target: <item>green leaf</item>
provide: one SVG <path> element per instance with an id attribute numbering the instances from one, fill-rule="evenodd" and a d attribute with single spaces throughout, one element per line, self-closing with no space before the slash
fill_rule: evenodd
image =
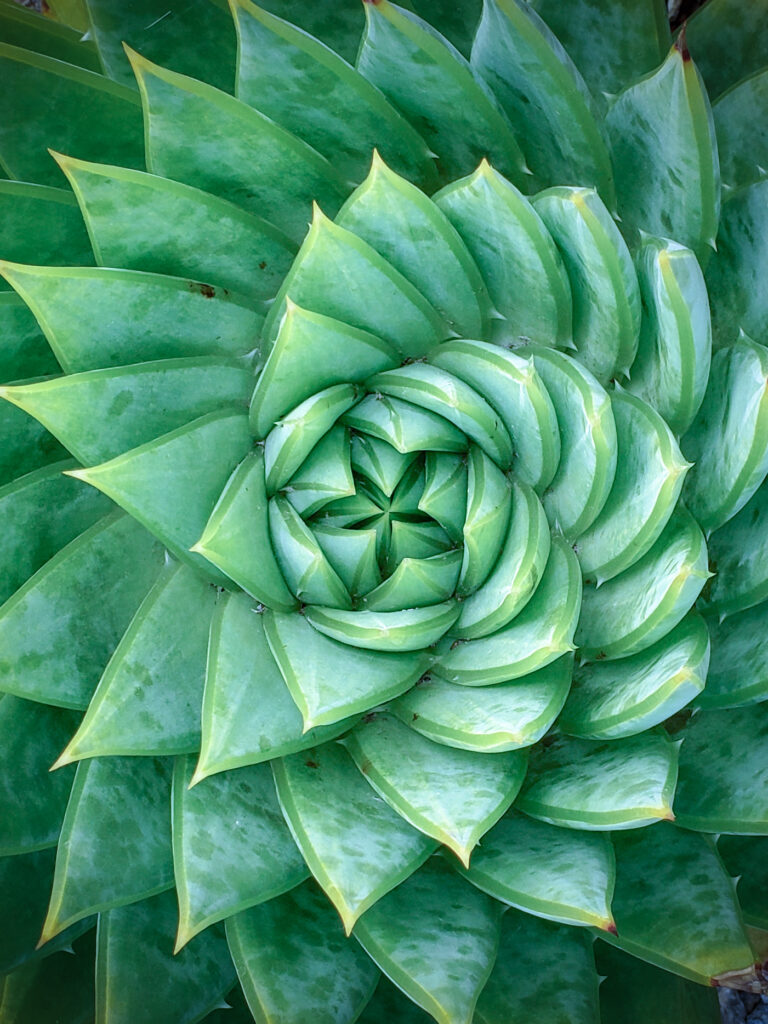
<path id="1" fill-rule="evenodd" d="M 318 201 L 335 214 L 348 188 L 329 162 L 300 139 L 244 103 L 212 87 L 153 64 L 135 52 L 127 50 L 141 93 L 144 110 L 148 172 L 189 184 L 229 200 L 275 225 L 297 244 L 304 235 L 311 202 Z M 251 173 L 254 165 L 259 166 L 259 175 Z"/>
<path id="2" fill-rule="evenodd" d="M 534 207 L 560 250 L 568 277 L 573 297 L 573 339 L 579 360 L 604 384 L 619 373 L 627 373 L 637 350 L 641 316 L 641 302 L 637 277 L 630 253 L 610 213 L 595 190 L 561 186 L 540 193 L 533 201 Z"/>
<path id="3" fill-rule="evenodd" d="M 395 1020 L 400 1024 L 433 1024 L 434 1018 L 415 1004 L 384 975 L 381 975 L 377 988 L 372 998 L 358 1019 L 358 1024 L 388 1024 Z"/>
<path id="4" fill-rule="evenodd" d="M 611 403 L 616 430 L 617 463 L 613 484 L 599 515 L 578 539 L 575 548 L 584 577 L 600 584 L 617 576 L 638 562 L 651 548 L 667 524 L 677 503 L 686 473 L 689 468 L 671 431 L 652 405 L 621 390 L 611 392 Z"/>
<path id="5" fill-rule="evenodd" d="M 487 334 L 491 306 L 483 277 L 459 234 L 442 211 L 417 188 L 391 170 L 374 149 L 372 166 L 368 177 L 346 202 L 336 219 L 339 224 L 367 242 L 412 283 L 443 317 L 453 332 L 468 337 L 479 337 Z"/>
<path id="6" fill-rule="evenodd" d="M 201 538 L 190 549 L 200 554 L 256 599 L 271 607 L 281 610 L 289 610 L 296 606 L 296 600 L 287 587 L 274 554 L 269 526 L 268 502 L 265 479 L 263 450 L 257 446 L 236 468 L 225 485 L 204 528 Z"/>
<path id="7" fill-rule="evenodd" d="M 712 651 L 706 687 L 695 703 L 702 707 L 732 707 L 768 699 L 768 604 L 764 602 L 746 611 L 735 614 L 722 621 L 709 617 L 707 621 L 711 639 Z"/>
<path id="8" fill-rule="evenodd" d="M 428 148 L 419 135 L 387 101 L 381 93 L 334 52 L 310 35 L 246 0 L 238 0 L 233 9 L 238 36 L 237 96 L 301 138 L 324 155 L 347 177 L 358 181 L 365 174 L 372 150 L 376 145 L 397 171 L 428 188 L 435 186 L 436 174 Z M 303 9 L 301 21 L 307 27 Z"/>
<path id="9" fill-rule="evenodd" d="M 342 415 L 355 404 L 361 391 L 352 384 L 336 384 L 312 395 L 275 423 L 265 439 L 265 466 L 267 493 L 273 495 L 285 485 L 299 468 L 315 446 Z"/>
<path id="10" fill-rule="evenodd" d="M 45 428 L 30 416 L 6 402 L 0 400 L 0 487 L 18 479 L 20 473 L 25 474 L 66 458 L 67 452 Z"/>
<path id="11" fill-rule="evenodd" d="M 513 681 L 485 687 L 459 685 L 428 676 L 391 706 L 391 711 L 414 730 L 435 741 L 462 749 L 490 752 L 498 752 L 529 746 L 541 739 L 553 723 L 564 703 L 570 686 L 573 658 L 568 654 L 543 668 Z"/>
<path id="12" fill-rule="evenodd" d="M 438 157 L 441 176 L 449 180 L 472 171 L 482 157 L 490 157 L 502 173 L 519 182 L 525 177 L 524 159 L 509 123 L 490 93 L 477 79 L 465 58 L 434 28 L 414 14 L 385 0 L 366 6 L 366 28 L 357 57 L 357 66 L 362 75 L 378 87 L 413 125 Z"/>
<path id="13" fill-rule="evenodd" d="M 534 753 L 525 786 L 516 806 L 531 816 L 553 824 L 580 829 L 610 830 L 633 829 L 672 816 L 671 807 L 677 775 L 677 747 L 662 731 L 655 731 L 606 743 L 562 737 L 546 748 L 538 748 Z"/>
<path id="14" fill-rule="evenodd" d="M 730 85 L 762 67 L 768 62 L 768 36 L 762 23 L 754 23 L 737 0 L 714 0 L 705 11 L 696 11 L 687 24 L 688 41 L 696 61 L 700 64 L 710 95 L 716 98 Z"/>
<path id="15" fill-rule="evenodd" d="M 14 292 L 0 290 L 0 331 L 3 337 L 3 344 L 0 350 L 0 378 L 4 381 L 15 381 L 58 373 L 60 368 L 34 316 L 20 296 Z"/>
<path id="16" fill-rule="evenodd" d="M 162 548 L 142 527 L 129 517 L 118 513 L 105 517 L 68 544 L 23 585 L 0 609 L 0 635 L 2 690 L 55 706 L 86 708 L 107 661 L 155 579 L 164 559 Z"/>
<path id="17" fill-rule="evenodd" d="M 259 1024 L 279 1021 L 283 1024 L 304 1024 L 309 1020 L 322 1024 L 335 1024 L 355 1020 L 370 998 L 378 980 L 378 971 L 357 944 L 346 939 L 336 916 L 320 890 L 311 882 L 227 920 L 227 937 L 231 953 L 254 1020 Z"/>
<path id="18" fill-rule="evenodd" d="M 663 822 L 652 827 L 614 835 L 617 864 L 616 887 L 612 904 L 619 935 L 603 934 L 601 938 L 631 954 L 682 977 L 706 986 L 720 983 L 727 984 L 730 972 L 741 974 L 747 982 L 754 976 L 753 955 L 744 933 L 732 881 L 725 871 L 710 839 Z"/>
<path id="19" fill-rule="evenodd" d="M 737 894 L 746 920 L 754 926 L 763 929 L 768 925 L 768 888 L 766 884 L 765 871 L 767 862 L 768 838 L 724 835 L 717 840 L 717 848 L 727 870 L 737 881 Z"/>
<path id="20" fill-rule="evenodd" d="M 97 72 L 101 70 L 100 59 L 93 42 L 82 39 L 84 28 L 80 31 L 55 21 L 50 17 L 43 17 L 32 9 L 25 9 L 18 5 L 5 1 L 0 9 L 0 34 L 4 42 L 55 58 L 60 61 L 79 66 Z"/>
<path id="21" fill-rule="evenodd" d="M 709 635 L 704 620 L 692 613 L 674 629 L 650 647 L 630 657 L 614 662 L 595 661 L 577 668 L 567 703 L 558 721 L 559 726 L 566 734 L 595 739 L 612 739 L 636 734 L 661 723 L 684 707 L 704 689 L 709 661 Z"/>
<path id="22" fill-rule="evenodd" d="M 86 760 L 78 766 L 63 823 L 50 902 L 41 940 L 46 941 L 71 924 L 93 913 L 140 900 L 173 886 L 170 816 L 171 763 L 167 759 L 110 757 Z"/>
<path id="23" fill-rule="evenodd" d="M 31 267 L 0 262 L 0 271 L 23 298 L 35 315 L 64 371 L 73 373 L 158 359 L 212 355 L 240 356 L 253 350 L 263 318 L 245 298 L 227 295 L 209 285 L 184 279 L 120 269 Z M 114 313 L 105 319 L 105 308 Z"/>
<path id="24" fill-rule="evenodd" d="M 578 926 L 586 925 L 605 930 L 613 926 L 610 907 L 615 875 L 615 859 L 609 838 L 600 834 L 561 828 L 513 812 L 507 814 L 484 838 L 468 869 L 461 872 L 471 882 L 496 899 L 531 914 L 550 920 Z"/>
<path id="25" fill-rule="evenodd" d="M 701 710 L 692 717 L 680 735 L 684 742 L 680 756 L 680 774 L 675 803 L 675 816 L 682 826 L 702 831 L 768 835 L 768 706 L 759 704 L 742 708 Z M 750 743 L 741 750 L 738 745 L 745 730 L 749 730 Z M 734 758 L 734 746 L 740 751 Z"/>
<path id="26" fill-rule="evenodd" d="M 468 469 L 465 461 L 461 456 L 449 453 L 426 452 L 424 486 L 418 505 L 420 510 L 439 523 L 452 539 L 460 540 L 466 521 L 466 513 L 468 502 Z"/>
<path id="27" fill-rule="evenodd" d="M 721 618 L 755 605 L 768 598 L 768 548 L 766 528 L 768 517 L 768 484 L 764 481 L 752 497 L 736 516 L 710 535 L 708 544 L 710 566 L 716 574 L 704 594 L 702 603 L 716 611 Z"/>
<path id="28" fill-rule="evenodd" d="M 68 375 L 30 385 L 0 388 L 0 396 L 22 408 L 48 428 L 82 464 L 91 465 L 108 460 L 219 408 L 246 404 L 252 387 L 252 374 L 242 361 L 207 358 L 153 361 L 127 367 L 109 368 Z"/>
<path id="29" fill-rule="evenodd" d="M 348 325 L 373 334 L 382 339 L 403 356 L 420 358 L 435 344 L 451 333 L 443 318 L 412 283 L 365 241 L 329 219 L 315 202 L 310 229 L 268 315 L 263 332 L 266 341 L 271 342 L 279 331 L 289 298 L 300 306 L 336 319 Z M 344 268 L 343 274 L 337 273 L 340 267 Z"/>
<path id="30" fill-rule="evenodd" d="M 152 1024 L 160 1018 L 184 1024 L 196 1024 L 218 1005 L 235 980 L 235 973 L 224 936 L 216 928 L 199 936 L 176 955 L 172 954 L 177 914 L 176 900 L 172 893 L 163 893 L 150 899 L 101 914 L 97 939 L 96 988 L 96 1024 Z"/>
<path id="31" fill-rule="evenodd" d="M 696 464 L 689 476 L 683 494 L 690 509 L 707 532 L 718 528 L 731 518 L 748 502 L 764 479 L 768 470 L 768 350 L 743 336 L 730 347 L 715 354 L 706 394 L 701 410 L 682 443 L 686 455 Z"/>
<path id="32" fill-rule="evenodd" d="M 365 594 L 362 600 L 362 606 L 370 610 L 385 611 L 394 611 L 405 608 L 422 607 L 449 599 L 456 589 L 463 554 L 457 549 L 424 558 L 404 557 L 392 574 L 379 586 Z"/>
<path id="33" fill-rule="evenodd" d="M 740 80 L 719 97 L 712 108 L 717 138 L 722 181 L 725 188 L 737 188 L 760 180 L 764 175 L 764 168 L 768 162 L 768 131 L 765 126 L 768 113 L 768 70 L 762 69 Z"/>
<path id="34" fill-rule="evenodd" d="M 302 716 L 273 657 L 265 635 L 264 618 L 245 595 L 226 594 L 218 601 L 211 627 L 207 672 L 202 711 L 202 739 L 200 756 L 193 780 L 195 784 L 212 774 L 260 762 L 308 748 L 336 737 L 350 728 L 355 719 L 347 719 L 303 732 Z"/>
<path id="35" fill-rule="evenodd" d="M 398 398 L 441 415 L 484 450 L 489 457 L 504 470 L 510 467 L 513 454 L 512 441 L 498 415 L 482 396 L 459 378 L 432 364 L 417 362 L 377 374 L 369 379 L 366 386 L 373 392 Z"/>
<path id="36" fill-rule="evenodd" d="M 435 858 L 367 912 L 356 925 L 354 934 L 368 954 L 387 976 L 415 1002 L 430 1013 L 439 1024 L 471 1024 L 476 1001 L 490 974 L 498 950 L 501 909 L 498 904 L 476 890 L 455 874 L 441 859 Z"/>
<path id="37" fill-rule="evenodd" d="M 399 399 L 369 394 L 345 416 L 343 422 L 354 429 L 389 443 L 401 453 L 428 451 L 465 451 L 468 444 L 467 439 L 460 430 L 440 415 Z"/>
<path id="38" fill-rule="evenodd" d="M 561 443 L 561 454 L 555 476 L 542 495 L 542 503 L 549 520 L 568 540 L 578 538 L 594 521 L 605 504 L 614 481 L 617 461 L 616 426 L 609 396 L 596 379 L 578 360 L 550 348 L 537 346 L 527 349 L 555 408 Z"/>
<path id="39" fill-rule="evenodd" d="M 573 0 L 566 6 L 558 0 L 533 0 L 532 6 L 555 34 L 583 76 L 598 103 L 602 94 L 619 92 L 624 86 L 656 68 L 664 58 L 671 44 L 671 37 L 666 7 L 663 0 L 620 0 L 609 5 L 595 3 L 590 0 Z"/>
<path id="40" fill-rule="evenodd" d="M 29 472 L 15 481 L 0 488 L 0 561 L 4 567 L 0 588 L 0 601 L 4 602 L 28 579 L 62 548 L 109 511 L 111 502 L 92 488 L 64 475 L 63 471 L 76 467 L 72 459 Z"/>
<path id="41" fill-rule="evenodd" d="M 530 7 L 518 0 L 494 0 L 484 4 L 482 17 L 473 42 L 471 60 L 473 69 L 486 80 L 512 123 L 519 127 L 526 159 L 534 175 L 532 186 L 540 187 L 573 180 L 596 188 L 611 207 L 614 201 L 611 161 L 603 132 L 596 118 L 592 99 L 583 79 L 558 40 Z"/>
<path id="42" fill-rule="evenodd" d="M 106 72 L 110 77 L 128 86 L 135 87 L 135 81 L 123 47 L 126 42 L 154 61 L 169 65 L 174 70 L 203 80 L 231 92 L 233 84 L 232 68 L 235 58 L 235 37 L 228 11 L 221 5 L 200 0 L 186 0 L 183 8 L 170 8 L 161 0 L 133 0 L 129 5 L 116 0 L 86 0 L 93 36 Z"/>
<path id="43" fill-rule="evenodd" d="M 310 870 L 336 908 L 348 935 L 361 914 L 420 867 L 438 844 L 413 828 L 375 794 L 346 751 L 337 744 L 329 743 L 321 747 L 272 761 L 280 804 L 294 838 Z"/>
<path id="44" fill-rule="evenodd" d="M 374 651 L 399 652 L 420 651 L 436 642 L 455 622 L 460 610 L 456 602 L 447 601 L 426 607 L 387 612 L 368 611 L 364 610 L 350 611 L 334 608 L 311 607 L 306 610 L 306 619 L 313 627 L 328 636 L 345 644 Z"/>
<path id="45" fill-rule="evenodd" d="M 201 534 L 208 518 L 232 471 L 248 451 L 252 443 L 245 413 L 224 410 L 211 413 L 98 466 L 69 473 L 96 487 L 115 501 L 155 535 L 181 560 L 199 569 L 203 567 L 209 576 L 218 576 L 201 556 L 189 550 Z"/>
<path id="46" fill-rule="evenodd" d="M 532 361 L 489 342 L 459 340 L 445 343 L 429 354 L 429 362 L 456 376 L 482 394 L 496 411 L 512 439 L 514 451 L 512 467 L 517 478 L 540 492 L 550 483 L 555 474 L 560 456 L 560 439 L 555 409 Z"/>
<path id="47" fill-rule="evenodd" d="M 508 528 L 512 503 L 512 482 L 479 447 L 471 445 L 469 449 L 466 507 L 466 514 L 463 524 L 463 555 L 458 590 L 462 596 L 471 593 L 484 583 L 494 566 Z"/>
<path id="48" fill-rule="evenodd" d="M 649 1020 L 659 1024 L 721 1024 L 722 1019 L 717 992 L 703 987 L 666 970 L 661 970 L 609 946 L 597 944 L 596 952 L 600 974 L 607 975 L 600 987 L 600 1020 L 605 1024 L 646 1024 Z"/>
<path id="49" fill-rule="evenodd" d="M 447 846 L 466 866 L 475 846 L 508 808 L 516 796 L 525 775 L 527 757 L 518 751 L 493 756 L 432 742 L 389 715 L 378 715 L 358 725 L 342 742 L 371 786 L 411 825 Z"/>
<path id="50" fill-rule="evenodd" d="M 164 568 L 123 635 L 101 679 L 83 720 L 56 766 L 85 758 L 109 755 L 166 755 L 197 750 L 200 742 L 200 708 L 203 694 L 209 629 L 216 596 L 215 590 L 192 570 L 176 562 Z"/>
<path id="51" fill-rule="evenodd" d="M 365 434 L 355 434 L 351 439 L 351 466 L 356 473 L 364 477 L 386 496 L 391 496 L 407 471 L 417 457 L 417 452 L 400 453 L 394 447 L 383 441 Z M 463 464 L 460 456 L 445 453 L 429 453 L 430 458 L 448 459 L 452 467 Z"/>
<path id="52" fill-rule="evenodd" d="M 281 495 L 269 499 L 269 526 L 276 558 L 289 589 L 302 603 L 334 606 L 344 609 L 353 607 L 351 597 L 342 580 L 333 568 L 313 534 L 287 499 Z"/>
<path id="53" fill-rule="evenodd" d="M 52 773 L 48 770 L 77 725 L 79 716 L 70 711 L 22 700 L 8 694 L 0 703 L 0 856 L 15 855 L 45 848 L 56 844 L 74 774 L 73 770 Z"/>
<path id="54" fill-rule="evenodd" d="M 258 438 L 266 437 L 275 422 L 317 392 L 332 385 L 366 380 L 371 374 L 396 366 L 399 361 L 396 351 L 386 342 L 369 333 L 328 317 L 299 307 L 287 297 L 285 311 L 266 363 L 258 378 L 251 403 L 250 416 L 252 429 Z"/>
<path id="55" fill-rule="evenodd" d="M 491 573 L 481 585 L 462 602 L 460 615 L 452 631 L 454 635 L 467 639 L 486 636 L 504 627 L 519 614 L 533 595 L 544 571 L 549 554 L 551 542 L 548 522 L 541 503 L 532 489 L 512 482 L 512 509 L 506 535 Z"/>
<path id="56" fill-rule="evenodd" d="M 488 982 L 480 997 L 474 1019 L 477 1024 L 507 1024 L 512 1021 L 525 1021 L 529 1024 L 549 1024 L 554 1021 L 566 1021 L 570 1024 L 598 1024 L 598 978 L 589 938 L 573 929 L 549 924 L 527 915 L 509 911 L 503 917 L 499 955 Z"/>
<path id="57" fill-rule="evenodd" d="M 47 957 L 24 964 L 5 978 L 0 999 L 0 1024 L 24 1024 L 30 1020 L 38 1024 L 55 1024 L 63 1018 L 70 1024 L 90 1024 L 93 1020 L 94 994 L 94 962 L 95 930 L 90 930 L 74 946 Z"/>
<path id="58" fill-rule="evenodd" d="M 147 173 L 59 156 L 58 161 L 71 184 L 85 219 L 99 265 L 126 268 L 202 280 L 261 301 L 272 298 L 295 255 L 295 244 L 267 221 L 227 201 L 196 188 Z"/>
<path id="59" fill-rule="evenodd" d="M 694 603 L 708 577 L 706 543 L 697 522 L 681 505 L 674 513 L 660 537 L 646 555 L 624 572 L 598 587 L 590 585 L 584 587 L 581 615 L 575 639 L 584 660 L 596 660 L 622 658 L 645 650 L 675 627 Z"/>
<path id="60" fill-rule="evenodd" d="M 175 953 L 197 934 L 213 924 L 258 903 L 270 900 L 300 884 L 309 874 L 280 811 L 271 771 L 266 764 L 254 765 L 216 775 L 188 789 L 193 773 L 193 758 L 178 758 L 174 772 L 172 813 L 174 870 L 179 902 L 179 924 Z"/>
<path id="61" fill-rule="evenodd" d="M 306 519 L 332 501 L 355 495 L 355 483 L 350 462 L 350 439 L 348 430 L 342 426 L 336 425 L 330 429 L 322 440 L 317 444 L 298 470 L 291 478 L 284 489 L 284 494 L 299 514 Z M 316 537 L 329 558 L 329 551 L 324 545 L 316 523 L 314 529 Z M 342 569 L 331 560 L 338 573 Z"/>
<path id="62" fill-rule="evenodd" d="M 301 614 L 269 611 L 264 614 L 264 628 L 272 653 L 293 698 L 303 717 L 305 730 L 321 725 L 328 725 L 361 712 L 400 695 L 412 685 L 426 669 L 430 658 L 423 653 L 385 653 L 375 650 L 365 650 L 330 639 L 314 629 Z"/>
<path id="63" fill-rule="evenodd" d="M 632 238 L 640 230 L 673 239 L 693 250 L 704 266 L 717 232 L 720 202 L 720 180 L 714 124 L 704 85 L 683 41 L 680 37 L 662 65 L 655 71 L 624 91 L 609 109 L 605 122 L 611 146 L 622 230 Z"/>
<path id="64" fill-rule="evenodd" d="M 706 286 L 697 259 L 691 251 L 667 239 L 645 238 L 636 258 L 636 264 L 644 308 L 638 353 L 632 367 L 627 389 L 653 405 L 676 434 L 680 435 L 688 430 L 703 400 L 709 375 L 711 354 L 711 327 Z"/>
<path id="65" fill-rule="evenodd" d="M 447 186 L 434 197 L 434 201 L 458 232 L 481 271 L 496 312 L 504 321 L 499 325 L 495 324 L 507 340 L 531 339 L 542 344 L 564 346 L 571 343 L 571 293 L 562 260 L 553 241 L 530 202 L 484 159 L 471 175 Z"/>
<path id="66" fill-rule="evenodd" d="M 39 262 L 61 265 L 93 264 L 93 256 L 84 224 L 72 196 L 67 190 L 12 181 L 0 181 L 0 213 L 3 223 L 2 258 L 22 263 Z M 0 9 L 1 23 L 4 9 Z"/>
<path id="67" fill-rule="evenodd" d="M 93 158 L 137 168 L 143 166 L 143 140 L 138 98 L 134 91 L 96 73 L 48 56 L 3 43 L 0 47 L 0 76 L 4 84 L 0 108 L 0 161 L 12 178 L 56 186 L 61 186 L 61 174 L 47 151 L 49 147 L 61 152 L 75 151 L 85 159 Z M 37 98 L 45 96 L 45 103 L 39 103 Z"/>
<path id="68" fill-rule="evenodd" d="M 549 559 L 541 579 L 531 599 L 511 623 L 490 636 L 468 641 L 447 639 L 440 645 L 433 671 L 447 680 L 470 686 L 484 686 L 518 678 L 551 663 L 573 648 L 573 639 L 581 603 L 581 578 L 576 558 L 571 549 L 561 538 L 555 536 L 552 540 Z"/>

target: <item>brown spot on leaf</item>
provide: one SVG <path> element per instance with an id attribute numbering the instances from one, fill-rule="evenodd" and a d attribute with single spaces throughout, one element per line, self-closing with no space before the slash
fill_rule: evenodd
<path id="1" fill-rule="evenodd" d="M 216 295 L 216 291 L 213 286 L 199 282 L 189 282 L 189 290 L 194 293 L 198 293 L 207 298 L 212 298 Z"/>
<path id="2" fill-rule="evenodd" d="M 306 766 L 311 768 L 316 769 L 319 767 L 318 763 L 311 759 L 307 759 L 305 762 Z"/>
<path id="3" fill-rule="evenodd" d="M 267 264 L 265 263 L 267 262 L 262 260 L 258 265 L 260 270 L 261 269 L 265 269 Z"/>

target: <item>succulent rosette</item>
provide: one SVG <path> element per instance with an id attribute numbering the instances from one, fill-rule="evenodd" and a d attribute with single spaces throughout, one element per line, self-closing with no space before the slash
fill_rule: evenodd
<path id="1" fill-rule="evenodd" d="M 760 991 L 768 940 L 768 483 L 768 214 L 768 36 L 766 20 L 729 0 L 710 0 L 673 45 L 662 4 L 487 0 L 484 4 L 332 5 L 174 3 L 60 0 L 50 7 L 74 28 L 0 5 L 0 137 L 2 233 L 0 468 L 0 761 L 0 1024 L 263 1022 L 270 1024 L 625 1022 L 717 1020 L 716 984 Z"/>

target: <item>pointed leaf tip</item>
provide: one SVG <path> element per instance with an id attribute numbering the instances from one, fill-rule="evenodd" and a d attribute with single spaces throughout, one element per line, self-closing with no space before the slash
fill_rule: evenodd
<path id="1" fill-rule="evenodd" d="M 674 48 L 680 53 L 684 62 L 691 62 L 691 57 L 687 44 L 686 33 L 687 24 L 684 23 L 678 36 L 674 44 Z"/>

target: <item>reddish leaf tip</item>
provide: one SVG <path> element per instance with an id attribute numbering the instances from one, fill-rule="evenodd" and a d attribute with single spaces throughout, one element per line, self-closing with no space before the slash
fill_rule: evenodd
<path id="1" fill-rule="evenodd" d="M 680 54 L 684 62 L 691 62 L 691 57 L 687 44 L 686 35 L 686 29 L 687 23 L 684 23 L 674 45 Z"/>

